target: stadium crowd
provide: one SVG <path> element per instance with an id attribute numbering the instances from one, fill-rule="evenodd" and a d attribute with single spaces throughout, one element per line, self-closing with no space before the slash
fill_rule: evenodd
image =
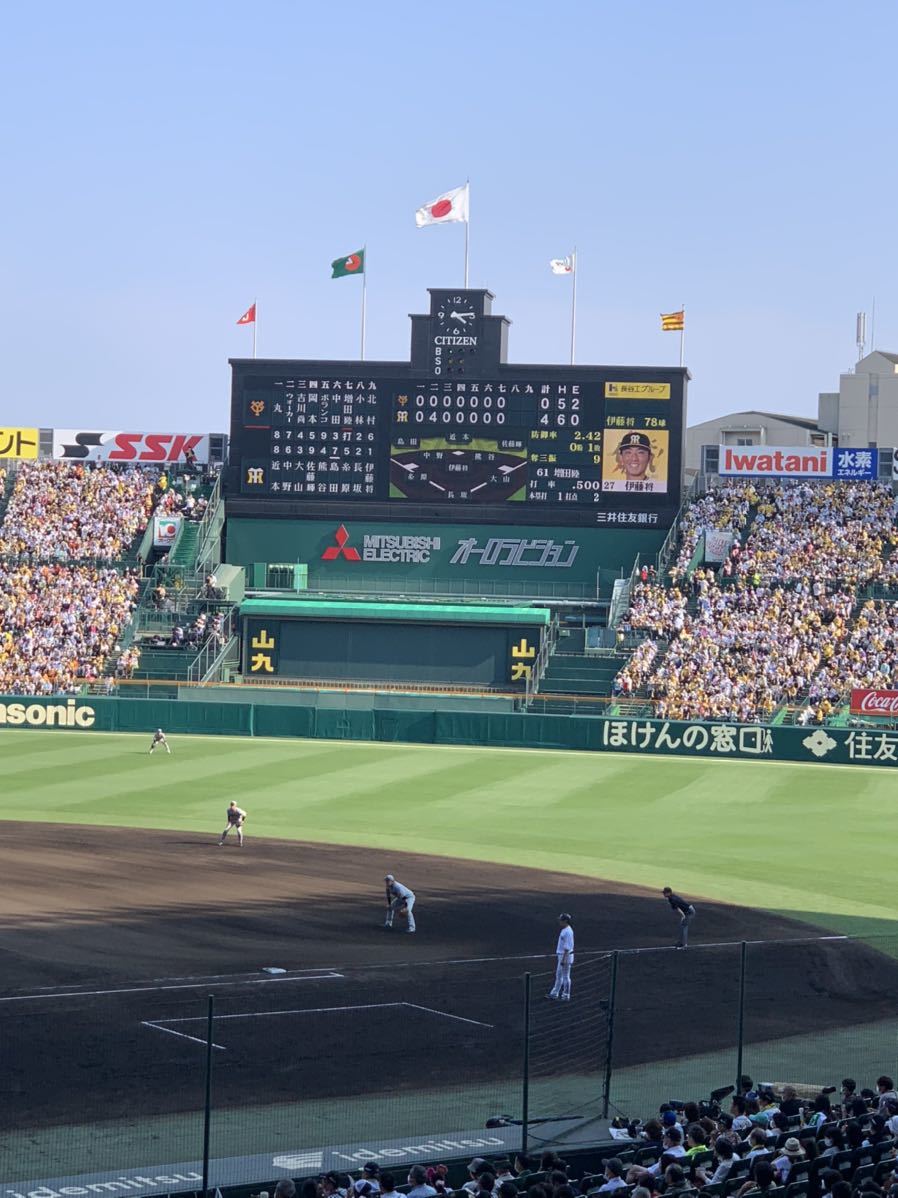
<path id="1" fill-rule="evenodd" d="M 491 1160 L 476 1156 L 467 1167 L 467 1179 L 453 1191 L 447 1165 L 413 1165 L 406 1175 L 384 1171 L 373 1161 L 366 1163 L 357 1178 L 336 1170 L 301 1184 L 302 1198 L 445 1198 L 565 1198 L 618 1194 L 618 1198 L 654 1198 L 661 1195 L 757 1198 L 898 1198 L 898 1098 L 892 1078 L 881 1074 L 874 1089 L 859 1089 L 854 1079 L 844 1079 L 839 1102 L 831 1102 L 832 1089 L 801 1095 L 794 1085 L 755 1089 L 751 1078 L 743 1077 L 739 1092 L 725 1101 L 663 1103 L 656 1116 L 644 1121 L 617 1118 L 613 1123 L 621 1148 L 602 1160 L 598 1170 L 576 1170 L 552 1149 L 532 1158 L 521 1152 Z M 277 1184 L 281 1198 L 296 1198 L 296 1184 L 289 1179 Z"/>
<path id="2" fill-rule="evenodd" d="M 134 544 L 154 512 L 178 511 L 199 519 L 204 505 L 186 487 L 184 493 L 171 489 L 167 476 L 153 469 L 42 460 L 20 464 L 0 528 L 0 693 L 42 695 L 76 693 L 84 684 L 104 680 L 108 690 L 113 683 L 108 674 L 109 659 L 118 655 L 115 676 L 130 677 L 139 661 L 139 649 L 135 646 L 118 653 L 121 634 L 129 623 L 140 593 L 137 571 L 113 567 Z M 0 470 L 0 494 L 5 490 L 6 472 Z"/>
<path id="3" fill-rule="evenodd" d="M 21 465 L 0 529 L 0 555 L 35 560 L 117 560 L 132 542 L 137 532 L 145 528 L 152 511 L 157 484 L 157 474 L 137 467 L 120 470 L 101 465 L 86 465 L 48 460 Z"/>
<path id="4" fill-rule="evenodd" d="M 868 602 L 853 619 L 858 587 L 893 580 L 892 552 L 898 542 L 891 491 L 883 485 L 866 483 L 801 483 L 775 481 L 759 483 L 726 483 L 690 505 L 684 516 L 681 543 L 666 585 L 640 579 L 633 589 L 624 631 L 648 633 L 652 640 L 621 669 L 613 689 L 622 696 L 643 687 L 655 703 L 658 717 L 675 719 L 723 719 L 745 723 L 769 718 L 780 703 L 811 701 L 806 718 L 820 722 L 840 704 L 852 686 L 888 682 L 897 671 L 896 638 L 898 623 L 887 604 Z M 731 547 L 719 571 L 698 567 L 689 575 L 689 568 L 704 528 L 717 528 L 732 535 Z"/>
<path id="5" fill-rule="evenodd" d="M 139 583 L 133 572 L 120 572 L 113 569 L 47 563 L 0 568 L 0 693 L 39 695 L 76 693 L 82 683 L 98 680 L 137 602 Z"/>

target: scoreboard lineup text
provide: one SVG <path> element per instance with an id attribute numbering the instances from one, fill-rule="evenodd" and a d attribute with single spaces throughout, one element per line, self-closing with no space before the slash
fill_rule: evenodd
<path id="1" fill-rule="evenodd" d="M 337 503 L 352 504 L 357 516 L 365 505 L 388 505 L 395 518 L 437 518 L 573 524 L 627 523 L 667 527 L 679 508 L 686 371 L 679 368 L 527 366 L 504 363 L 505 318 L 490 316 L 488 291 L 433 292 L 430 316 L 414 316 L 411 363 L 234 361 L 229 494 L 277 501 L 292 515 L 314 515 Z M 448 338 L 464 344 L 448 356 L 444 348 Z"/>

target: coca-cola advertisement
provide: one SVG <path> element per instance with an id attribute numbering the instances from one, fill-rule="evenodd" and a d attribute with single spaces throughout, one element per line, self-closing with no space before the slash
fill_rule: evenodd
<path id="1" fill-rule="evenodd" d="M 850 709 L 852 714 L 873 717 L 898 718 L 898 690 L 857 689 L 853 689 L 851 693 L 851 704 Z"/>

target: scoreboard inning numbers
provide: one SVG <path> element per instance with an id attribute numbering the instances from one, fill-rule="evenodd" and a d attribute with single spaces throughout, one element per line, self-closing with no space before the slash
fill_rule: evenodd
<path id="1" fill-rule="evenodd" d="M 686 371 L 679 368 L 508 365 L 504 360 L 508 321 L 490 314 L 488 291 L 431 291 L 431 314 L 413 317 L 411 363 L 233 361 L 231 452 L 226 482 L 229 495 L 278 501 L 289 515 L 333 514 L 337 505 L 376 505 L 379 516 L 388 508 L 396 517 L 551 524 L 632 524 L 656 527 L 669 525 L 679 506 Z"/>

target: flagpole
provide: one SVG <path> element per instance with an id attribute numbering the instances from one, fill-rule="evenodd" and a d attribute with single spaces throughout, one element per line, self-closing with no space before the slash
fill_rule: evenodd
<path id="1" fill-rule="evenodd" d="M 257 302 L 254 298 L 253 307 L 254 305 L 253 335 L 253 359 L 255 359 L 257 355 L 257 337 L 258 309 Z"/>
<path id="2" fill-rule="evenodd" d="M 685 356 L 685 302 L 681 306 L 683 321 L 681 329 L 680 346 L 680 360 L 679 364 L 681 368 L 684 366 Z"/>
<path id="3" fill-rule="evenodd" d="M 366 301 L 367 267 L 368 263 L 367 256 L 367 246 L 365 245 L 362 252 L 362 269 L 363 279 L 361 309 L 361 351 L 360 357 L 363 362 L 365 358 L 366 332 Z"/>
<path id="4" fill-rule="evenodd" d="M 464 288 L 467 289 L 469 285 L 469 236 L 470 214 L 470 181 L 466 179 L 467 201 L 467 218 L 465 221 L 465 250 L 464 273 Z"/>
<path id="5" fill-rule="evenodd" d="M 573 277 L 572 284 L 571 334 L 570 364 L 573 366 L 575 362 L 576 319 L 577 276 L 577 251 L 575 246 L 572 253 L 572 273 Z"/>

